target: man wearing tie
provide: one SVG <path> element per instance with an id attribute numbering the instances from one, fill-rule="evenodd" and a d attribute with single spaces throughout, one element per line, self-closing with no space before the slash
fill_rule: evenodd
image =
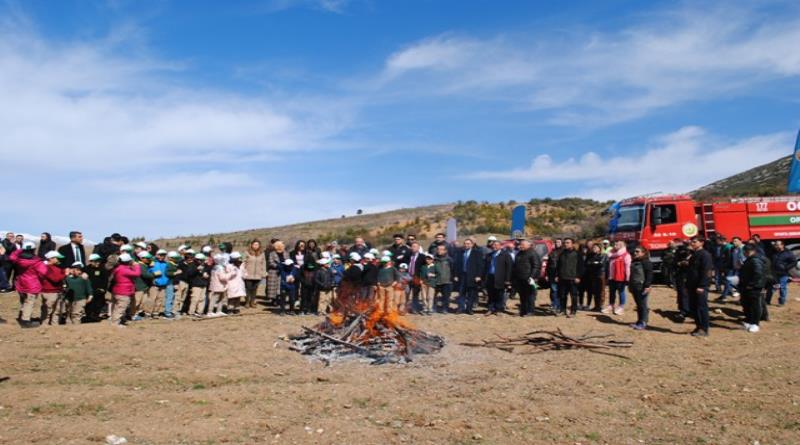
<path id="1" fill-rule="evenodd" d="M 484 263 L 483 257 L 479 249 L 475 249 L 475 242 L 471 239 L 464 240 L 464 246 L 458 257 L 455 279 L 459 287 L 458 308 L 458 313 L 473 314 L 473 309 L 477 301 L 478 291 L 481 281 L 483 275 Z"/>
<path id="2" fill-rule="evenodd" d="M 425 263 L 425 255 L 420 251 L 421 247 L 418 242 L 415 241 L 410 244 L 410 249 L 408 253 L 408 271 L 409 275 L 412 279 L 411 283 L 412 299 L 412 310 L 416 313 L 420 312 L 422 308 L 421 302 L 419 300 L 419 295 L 421 287 L 421 279 L 420 272 L 422 267 Z"/>
<path id="3" fill-rule="evenodd" d="M 85 250 L 83 244 L 83 236 L 81 232 L 76 231 L 72 231 L 69 233 L 70 243 L 62 246 L 57 251 L 66 258 L 60 262 L 64 267 L 68 267 L 76 262 L 80 262 L 85 266 L 87 262 L 85 254 Z"/>

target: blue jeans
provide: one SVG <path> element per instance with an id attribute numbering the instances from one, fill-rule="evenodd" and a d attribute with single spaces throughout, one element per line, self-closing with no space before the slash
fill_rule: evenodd
<path id="1" fill-rule="evenodd" d="M 554 311 L 559 312 L 560 310 L 560 300 L 558 292 L 558 285 L 555 281 L 555 279 L 550 279 L 550 293 L 551 307 Z"/>
<path id="2" fill-rule="evenodd" d="M 619 306 L 624 308 L 626 301 L 626 295 L 625 290 L 626 286 L 625 282 L 617 281 L 609 281 L 609 305 L 613 306 L 616 301 L 617 292 L 619 295 Z"/>
<path id="3" fill-rule="evenodd" d="M 173 315 L 174 291 L 174 285 L 171 283 L 166 286 L 165 293 L 166 294 L 165 299 L 165 307 L 164 311 L 165 315 Z"/>
<path id="4" fill-rule="evenodd" d="M 0 267 L 0 289 L 10 289 L 10 284 L 8 281 L 8 277 L 7 277 L 4 269 Z"/>
<path id="5" fill-rule="evenodd" d="M 779 295 L 778 304 L 782 305 L 786 303 L 787 295 L 787 288 L 790 276 L 786 275 L 778 277 Z M 767 290 L 766 295 L 766 303 L 771 304 L 774 291 L 774 287 L 770 286 Z"/>
<path id="6" fill-rule="evenodd" d="M 737 276 L 739 274 L 735 271 L 728 271 L 726 274 L 726 278 L 724 284 L 724 288 L 720 297 L 722 299 L 723 299 L 732 294 L 732 290 L 736 288 L 730 283 L 730 278 Z"/>

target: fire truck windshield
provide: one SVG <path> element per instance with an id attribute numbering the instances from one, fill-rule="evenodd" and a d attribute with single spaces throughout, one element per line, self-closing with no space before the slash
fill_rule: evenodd
<path id="1" fill-rule="evenodd" d="M 619 214 L 617 224 L 617 231 L 634 231 L 641 230 L 644 221 L 644 206 L 638 205 L 632 206 L 623 206 L 619 208 Z"/>

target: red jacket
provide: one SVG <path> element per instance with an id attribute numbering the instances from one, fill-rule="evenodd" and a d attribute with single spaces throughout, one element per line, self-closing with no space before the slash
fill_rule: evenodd
<path id="1" fill-rule="evenodd" d="M 136 290 L 134 282 L 134 278 L 141 276 L 141 269 L 139 265 L 135 263 L 130 265 L 120 264 L 112 271 L 110 280 L 112 284 L 111 291 L 113 295 L 129 296 L 133 296 Z"/>
<path id="2" fill-rule="evenodd" d="M 63 291 L 63 285 L 66 275 L 63 269 L 58 266 L 48 264 L 46 273 L 42 278 L 42 293 L 59 293 Z"/>
<path id="3" fill-rule="evenodd" d="M 42 280 L 47 271 L 47 267 L 43 261 L 34 255 L 24 255 L 20 249 L 14 251 L 10 254 L 9 259 L 15 266 L 15 273 L 16 277 L 14 282 L 17 292 L 24 294 L 37 294 L 42 292 Z"/>

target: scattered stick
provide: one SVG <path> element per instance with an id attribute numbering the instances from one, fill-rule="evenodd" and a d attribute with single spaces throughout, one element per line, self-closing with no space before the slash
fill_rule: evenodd
<path id="1" fill-rule="evenodd" d="M 520 337 L 509 338 L 500 335 L 496 335 L 499 339 L 484 340 L 480 343 L 470 342 L 461 343 L 461 345 L 471 347 L 486 347 L 498 349 L 510 353 L 519 352 L 525 354 L 532 354 L 549 351 L 558 350 L 580 349 L 626 358 L 628 358 L 608 351 L 619 348 L 629 348 L 633 346 L 633 341 L 622 341 L 610 339 L 611 334 L 592 335 L 588 333 L 574 338 L 565 334 L 559 328 L 556 331 L 539 330 L 530 332 Z"/>

